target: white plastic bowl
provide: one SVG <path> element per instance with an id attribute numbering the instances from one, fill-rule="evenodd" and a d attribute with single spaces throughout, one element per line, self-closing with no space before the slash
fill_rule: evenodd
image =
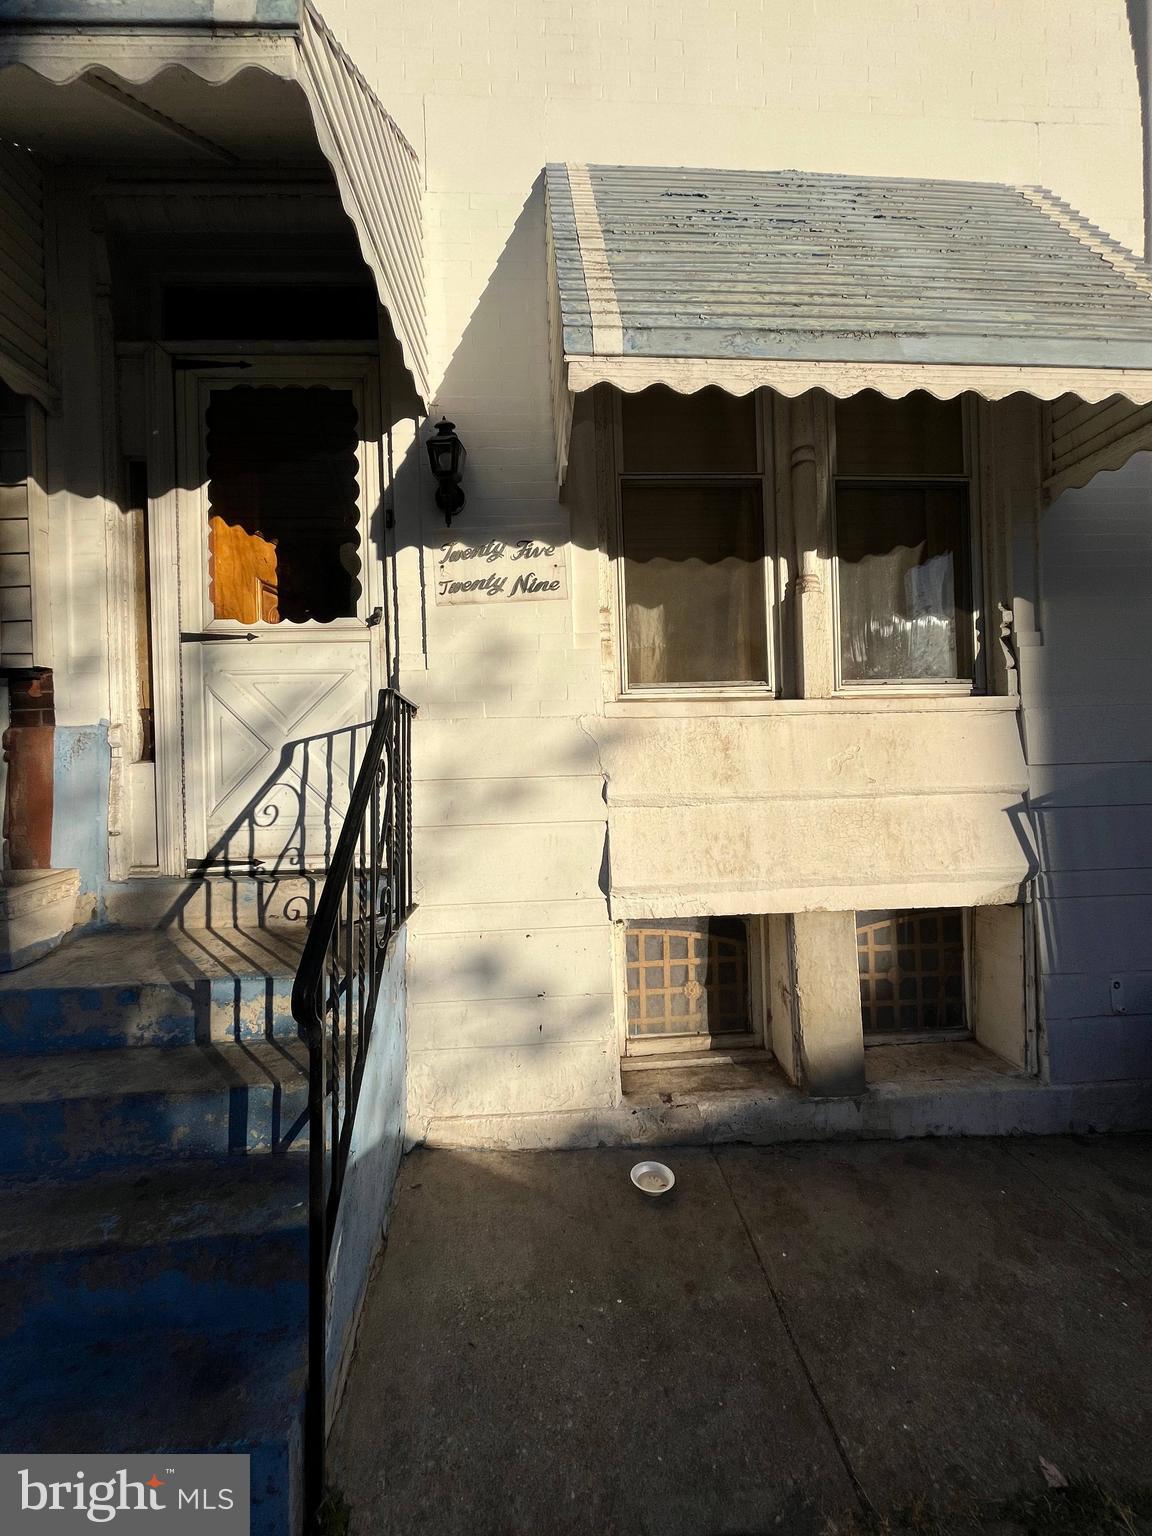
<path id="1" fill-rule="evenodd" d="M 652 1161 L 643 1161 L 632 1167 L 630 1177 L 636 1188 L 646 1195 L 656 1197 L 668 1193 L 675 1185 L 675 1177 L 670 1168 L 660 1162 Z"/>

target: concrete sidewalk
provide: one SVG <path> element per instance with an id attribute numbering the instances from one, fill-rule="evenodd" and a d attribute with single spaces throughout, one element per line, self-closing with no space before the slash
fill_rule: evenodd
<path id="1" fill-rule="evenodd" d="M 629 1185 L 630 1151 L 487 1153 L 418 1151 L 405 1162 L 385 1257 L 368 1294 L 356 1357 L 333 1438 L 331 1478 L 352 1506 L 352 1536 L 741 1536 L 886 1528 L 872 1517 L 911 1498 L 939 1507 L 1044 1488 L 1041 1457 L 1071 1477 L 1095 1477 L 1116 1486 L 1152 1484 L 1152 1137 L 1029 1141 L 927 1141 L 667 1150 L 679 1184 L 668 1200 L 647 1200 Z"/>

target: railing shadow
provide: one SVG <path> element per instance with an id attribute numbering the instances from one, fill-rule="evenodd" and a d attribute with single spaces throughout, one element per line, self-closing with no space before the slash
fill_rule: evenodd
<path id="1" fill-rule="evenodd" d="M 296 969 L 305 931 L 338 841 L 346 809 L 373 726 L 370 720 L 286 742 L 265 778 L 216 837 L 203 858 L 188 865 L 189 884 L 157 920 L 157 928 L 179 931 L 193 998 L 198 1042 L 205 1044 L 222 1037 L 238 1043 L 260 1038 L 274 1043 L 290 1028 L 290 1012 L 277 987 L 277 977 Z"/>

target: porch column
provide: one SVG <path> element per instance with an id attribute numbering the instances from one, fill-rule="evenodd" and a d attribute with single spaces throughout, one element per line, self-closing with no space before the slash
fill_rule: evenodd
<path id="1" fill-rule="evenodd" d="M 823 398 L 812 390 L 791 403 L 790 496 L 797 548 L 796 603 L 798 696 L 806 698 L 827 698 L 836 691 L 830 597 L 828 586 L 830 551 L 826 489 L 828 454 L 827 433 Z"/>
<path id="2" fill-rule="evenodd" d="M 855 1096 L 865 1092 L 864 1047 L 859 993 L 855 915 L 851 912 L 796 913 L 792 918 L 791 966 L 796 1032 L 799 1047 L 801 1084 L 811 1096 Z"/>

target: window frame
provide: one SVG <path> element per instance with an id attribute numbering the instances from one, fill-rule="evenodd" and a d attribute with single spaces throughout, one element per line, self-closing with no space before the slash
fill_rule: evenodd
<path id="1" fill-rule="evenodd" d="M 719 700 L 769 700 L 779 697 L 781 672 L 781 558 L 776 510 L 772 404 L 763 389 L 752 390 L 757 450 L 757 470 L 726 474 L 713 471 L 628 473 L 624 469 L 623 395 L 620 390 L 612 390 L 608 439 L 610 459 L 611 509 L 608 532 L 608 553 L 615 656 L 615 699 L 652 701 Z M 623 489 L 626 483 L 668 486 L 759 485 L 760 491 L 764 554 L 761 564 L 765 607 L 766 678 L 762 683 L 750 680 L 649 685 L 631 684 L 628 677 L 624 543 Z"/>
<path id="2" fill-rule="evenodd" d="M 621 1060 L 658 1056 L 692 1056 L 718 1052 L 770 1050 L 769 1037 L 770 1009 L 769 1004 L 768 924 L 760 914 L 698 914 L 695 918 L 675 917 L 652 919 L 673 925 L 679 921 L 701 920 L 714 916 L 737 916 L 746 924 L 748 937 L 748 977 L 750 1029 L 744 1032 L 721 1035 L 686 1034 L 635 1038 L 629 1035 L 627 1009 L 627 967 L 626 934 L 631 918 L 613 923 L 619 1051 Z"/>
<path id="3" fill-rule="evenodd" d="M 864 475 L 838 473 L 835 398 L 827 398 L 827 441 L 828 465 L 826 514 L 829 533 L 831 620 L 835 696 L 848 697 L 899 694 L 903 696 L 979 696 L 988 692 L 985 614 L 988 609 L 983 560 L 982 460 L 977 404 L 969 394 L 960 397 L 964 472 L 960 474 L 914 475 L 886 474 Z M 842 639 L 837 517 L 837 491 L 841 482 L 856 489 L 884 485 L 914 487 L 961 485 L 967 486 L 968 535 L 967 540 L 970 563 L 972 678 L 940 678 L 844 679 L 842 672 Z"/>
<path id="4" fill-rule="evenodd" d="M 860 1022 L 865 1050 L 879 1046 L 947 1044 L 976 1040 L 973 1013 L 975 994 L 975 982 L 972 907 L 959 908 L 961 920 L 963 953 L 961 966 L 962 998 L 965 1023 L 962 1027 L 909 1031 L 894 1030 L 869 1032 L 863 1026 L 863 1005 L 860 1003 Z M 908 910 L 922 911 L 950 909 L 917 908 Z"/>

